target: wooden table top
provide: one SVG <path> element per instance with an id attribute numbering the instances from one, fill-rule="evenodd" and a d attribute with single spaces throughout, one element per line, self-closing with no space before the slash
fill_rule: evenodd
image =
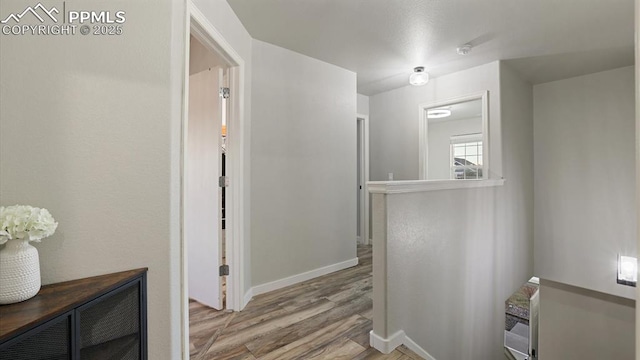
<path id="1" fill-rule="evenodd" d="M 4 305 L 0 305 L 0 343 L 43 322 L 47 321 L 110 291 L 146 272 L 148 268 L 141 268 L 132 270 L 47 285 L 43 286 L 35 297 L 19 303 Z"/>

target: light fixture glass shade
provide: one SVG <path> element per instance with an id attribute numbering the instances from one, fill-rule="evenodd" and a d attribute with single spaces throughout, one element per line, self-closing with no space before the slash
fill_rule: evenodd
<path id="1" fill-rule="evenodd" d="M 421 86 L 427 84 L 429 80 L 429 74 L 424 71 L 424 67 L 418 67 L 414 68 L 414 73 L 411 74 L 409 78 L 409 83 L 412 85 L 417 86 Z"/>

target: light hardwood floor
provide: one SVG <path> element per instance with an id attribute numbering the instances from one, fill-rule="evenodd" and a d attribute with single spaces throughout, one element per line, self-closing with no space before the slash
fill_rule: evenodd
<path id="1" fill-rule="evenodd" d="M 194 301 L 190 302 L 190 357 L 195 360 L 260 359 L 394 359 L 408 360 L 421 358 L 403 345 L 387 356 L 369 346 L 369 332 L 372 328 L 372 302 L 371 297 L 372 281 L 371 246 L 358 246 L 359 265 L 299 284 L 254 297 L 242 312 L 232 313 L 212 310 Z"/>

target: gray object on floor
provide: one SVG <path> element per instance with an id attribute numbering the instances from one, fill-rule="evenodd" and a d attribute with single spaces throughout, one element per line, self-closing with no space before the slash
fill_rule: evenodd
<path id="1" fill-rule="evenodd" d="M 528 354 L 529 344 L 529 326 L 521 323 L 517 323 L 511 331 L 505 331 L 505 346 L 509 348 L 517 351 L 523 354 Z"/>

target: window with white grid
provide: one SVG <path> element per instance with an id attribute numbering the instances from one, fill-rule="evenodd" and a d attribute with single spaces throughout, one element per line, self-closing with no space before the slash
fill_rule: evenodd
<path id="1" fill-rule="evenodd" d="M 451 179 L 482 179 L 483 152 L 482 133 L 472 134 L 451 136 L 450 140 L 451 152 Z"/>

